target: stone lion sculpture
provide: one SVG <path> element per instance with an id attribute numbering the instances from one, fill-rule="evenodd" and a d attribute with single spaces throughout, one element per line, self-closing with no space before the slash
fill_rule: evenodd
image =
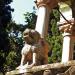
<path id="1" fill-rule="evenodd" d="M 35 65 L 41 65 L 49 63 L 48 62 L 48 44 L 44 39 L 40 37 L 40 34 L 36 31 L 32 29 L 26 29 L 23 33 L 23 38 L 25 42 L 24 48 L 23 46 L 21 53 L 22 55 L 20 66 L 16 68 L 19 69 L 23 67 L 25 68 L 26 64 L 27 66 L 27 67 L 31 68 L 32 67 Z"/>

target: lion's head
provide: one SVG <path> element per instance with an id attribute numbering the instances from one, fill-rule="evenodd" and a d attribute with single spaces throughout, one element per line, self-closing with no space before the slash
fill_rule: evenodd
<path id="1" fill-rule="evenodd" d="M 32 29 L 25 29 L 25 31 L 23 33 L 23 38 L 26 43 L 30 44 L 34 44 L 38 42 L 40 38 L 40 34 L 36 31 Z"/>

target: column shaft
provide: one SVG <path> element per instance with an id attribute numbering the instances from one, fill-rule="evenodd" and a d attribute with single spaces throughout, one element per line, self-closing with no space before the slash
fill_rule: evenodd
<path id="1" fill-rule="evenodd" d="M 45 37 L 47 33 L 48 27 L 49 14 L 49 11 L 46 7 L 42 6 L 40 7 L 39 7 L 38 11 L 38 15 L 37 19 L 36 26 L 35 30 L 39 32 L 43 38 L 44 37 Z"/>
<path id="2" fill-rule="evenodd" d="M 69 33 L 65 33 L 69 35 L 64 35 L 63 41 L 63 45 L 62 58 L 62 62 L 68 62 L 68 61 L 73 59 L 73 46 L 72 39 Z"/>

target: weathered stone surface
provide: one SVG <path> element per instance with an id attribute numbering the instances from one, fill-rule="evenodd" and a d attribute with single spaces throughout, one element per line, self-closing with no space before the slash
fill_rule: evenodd
<path id="1" fill-rule="evenodd" d="M 47 70 L 51 70 L 53 72 L 51 73 L 55 73 L 52 75 L 57 74 L 64 73 L 70 66 L 75 66 L 75 60 L 71 61 L 70 61 L 66 63 L 57 63 L 49 64 L 45 65 L 35 66 L 30 69 L 25 70 L 27 69 L 21 70 L 14 70 L 6 73 L 6 75 L 12 75 L 21 74 L 26 72 L 35 73 L 41 71 Z M 75 72 L 73 71 L 72 73 L 74 74 Z M 66 73 L 68 73 L 67 71 Z M 74 67 L 74 68 L 75 68 L 75 67 Z"/>
<path id="2" fill-rule="evenodd" d="M 43 74 L 44 75 L 52 75 L 52 74 L 51 70 L 45 70 Z"/>
<path id="3" fill-rule="evenodd" d="M 21 74 L 24 75 L 34 75 L 31 73 L 23 73 L 25 74 Z"/>
<path id="4" fill-rule="evenodd" d="M 59 75 L 75 75 L 75 66 L 71 66 L 70 68 L 63 73 L 56 74 Z"/>
<path id="5" fill-rule="evenodd" d="M 56 74 L 59 75 L 66 75 L 63 73 L 59 73 L 61 74 Z"/>
<path id="6" fill-rule="evenodd" d="M 75 61 L 73 61 L 75 60 L 64 63 L 56 63 L 44 65 L 38 66 L 34 66 L 32 69 L 32 71 L 36 72 L 37 71 L 50 69 L 58 69 L 69 66 L 74 66 L 75 65 Z"/>
<path id="7" fill-rule="evenodd" d="M 65 74 L 68 75 L 75 75 L 75 66 L 71 66 L 66 72 L 65 70 Z"/>

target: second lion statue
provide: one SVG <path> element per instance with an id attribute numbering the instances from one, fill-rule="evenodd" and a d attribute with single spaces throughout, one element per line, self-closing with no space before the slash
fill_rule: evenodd
<path id="1" fill-rule="evenodd" d="M 25 42 L 24 48 L 23 46 L 21 53 L 22 55 L 20 66 L 16 68 L 19 69 L 23 67 L 25 68 L 26 64 L 28 69 L 29 68 L 30 68 L 34 66 L 34 65 L 38 66 L 39 65 L 48 64 L 48 43 L 43 39 L 45 38 L 41 38 L 40 34 L 36 31 L 32 29 L 26 29 L 23 33 L 23 38 Z"/>

